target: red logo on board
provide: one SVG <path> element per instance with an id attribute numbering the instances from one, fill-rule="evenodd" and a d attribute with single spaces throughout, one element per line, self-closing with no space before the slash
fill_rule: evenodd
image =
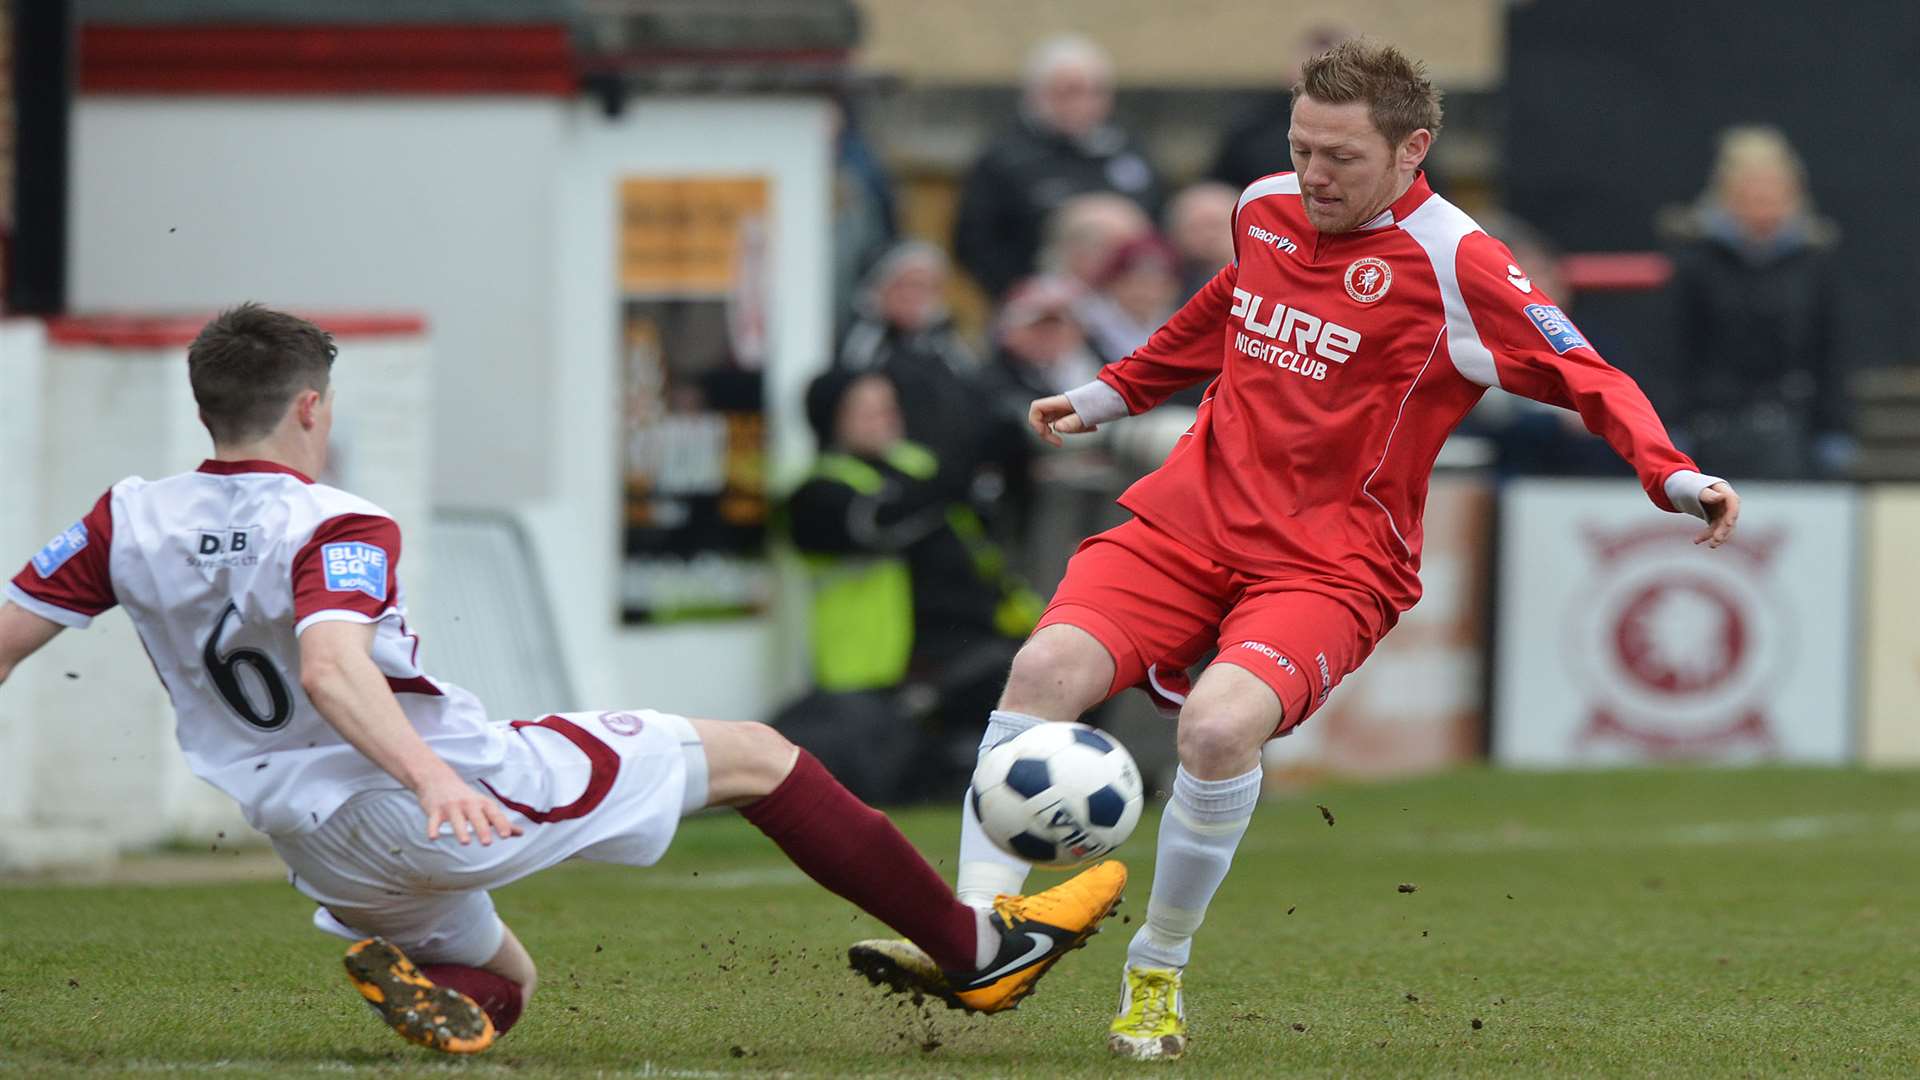
<path id="1" fill-rule="evenodd" d="M 1770 755 L 1778 746 L 1766 708 L 1770 687 L 1791 651 L 1781 637 L 1782 613 L 1769 611 L 1768 567 L 1780 536 L 1749 533 L 1714 559 L 1702 559 L 1687 530 L 1660 526 L 1591 535 L 1599 563 L 1589 600 L 1583 605 L 1572 644 L 1593 695 L 1588 721 L 1576 742 L 1627 745 L 1653 758 L 1688 757 L 1739 749 Z"/>

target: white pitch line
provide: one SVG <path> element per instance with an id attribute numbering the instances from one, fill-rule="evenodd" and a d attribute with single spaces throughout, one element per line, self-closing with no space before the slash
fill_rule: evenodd
<path id="1" fill-rule="evenodd" d="M 717 890 L 806 884 L 810 881 L 802 871 L 790 866 L 713 871 L 699 871 L 691 875 L 644 873 L 643 882 L 649 888 L 666 888 L 700 890 Z"/>
<path id="2" fill-rule="evenodd" d="M 1406 849 L 1481 852 L 1509 850 L 1614 849 L 1715 846 L 1761 842 L 1789 842 L 1876 831 L 1907 832 L 1920 831 L 1920 810 L 1888 815 L 1855 814 L 1795 816 L 1732 822 L 1711 822 L 1602 833 L 1538 829 L 1520 825 L 1494 830 L 1397 836 L 1387 841 L 1387 846 Z"/>

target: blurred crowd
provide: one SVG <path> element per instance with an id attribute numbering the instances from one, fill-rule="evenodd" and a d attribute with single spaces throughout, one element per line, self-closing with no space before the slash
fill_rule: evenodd
<path id="1" fill-rule="evenodd" d="M 789 709 L 790 731 L 871 799 L 908 799 L 948 783 L 975 759 L 973 740 L 1013 650 L 1031 629 L 1067 545 L 1102 525 L 1091 516 L 1037 532 L 1043 495 L 1063 473 L 1097 476 L 1103 502 L 1156 463 L 1165 446 L 1152 438 L 1116 443 L 1114 427 L 1044 455 L 1024 416 L 1031 400 L 1075 387 L 1135 349 L 1234 255 L 1231 222 L 1241 188 L 1260 176 L 1289 168 L 1287 95 L 1258 100 L 1230 123 L 1203 178 L 1176 188 L 1114 114 L 1115 66 L 1094 42 L 1072 36 L 1040 44 L 1026 65 L 1019 109 L 981 150 L 962 180 L 950 237 L 902 238 L 887 172 L 849 115 L 841 133 L 836 221 L 839 332 L 830 369 L 811 386 L 806 407 L 821 448 L 815 469 L 788 501 L 788 529 L 814 580 L 815 695 Z M 1834 228 L 1811 208 L 1803 166 L 1784 136 L 1770 127 L 1728 129 L 1701 195 L 1662 214 L 1678 362 L 1659 403 L 1677 441 L 1708 470 L 1742 480 L 1844 477 L 1854 453 L 1835 332 Z M 1585 431 L 1577 415 L 1492 392 L 1463 430 L 1488 448 L 1478 459 L 1502 473 L 1629 475 L 1610 449 Z M 1475 207 L 1541 289 L 1579 318 L 1579 301 L 1553 244 L 1530 224 Z M 990 313 L 973 334 L 957 322 L 948 299 L 969 286 L 987 299 Z M 1162 429 L 1184 430 L 1204 388 L 1196 387 L 1166 406 Z M 1300 41 L 1295 63 L 1340 41 L 1342 33 L 1320 29 Z M 836 758 L 836 735 L 858 732 L 859 753 Z M 1631 372 L 1600 332 L 1594 345 Z"/>

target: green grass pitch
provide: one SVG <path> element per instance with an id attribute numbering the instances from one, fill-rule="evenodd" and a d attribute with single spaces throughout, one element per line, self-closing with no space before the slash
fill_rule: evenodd
<path id="1" fill-rule="evenodd" d="M 1151 813 L 1122 853 L 1135 872 L 1122 920 L 1062 963 L 1016 1015 L 976 1019 L 883 997 L 844 969 L 844 945 L 880 929 L 788 868 L 771 845 L 731 814 L 689 821 L 668 860 L 647 872 L 577 864 L 500 892 L 498 905 L 542 964 L 543 986 L 520 1026 L 485 1056 L 457 1062 L 403 1045 L 373 1020 L 339 975 L 340 944 L 308 928 L 309 903 L 278 882 L 128 887 L 16 885 L 0 888 L 0 1075 L 918 1076 L 1453 1076 L 1920 1076 L 1920 773 L 1763 769 L 1563 775 L 1472 771 L 1390 785 L 1330 787 L 1264 804 L 1199 938 L 1187 982 L 1192 1048 L 1178 1064 L 1111 1062 L 1102 1045 L 1127 938 L 1145 910 L 1156 819 Z M 911 837 L 950 870 L 955 843 L 953 807 L 900 815 Z"/>

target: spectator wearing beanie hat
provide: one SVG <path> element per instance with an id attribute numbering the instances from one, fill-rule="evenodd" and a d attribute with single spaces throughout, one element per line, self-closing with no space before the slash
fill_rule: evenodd
<path id="1" fill-rule="evenodd" d="M 1114 250 L 1095 277 L 1095 290 L 1081 301 L 1078 310 L 1094 353 L 1105 363 L 1117 362 L 1141 346 L 1173 313 L 1182 299 L 1179 253 L 1158 234 L 1148 234 L 1128 241 Z"/>

